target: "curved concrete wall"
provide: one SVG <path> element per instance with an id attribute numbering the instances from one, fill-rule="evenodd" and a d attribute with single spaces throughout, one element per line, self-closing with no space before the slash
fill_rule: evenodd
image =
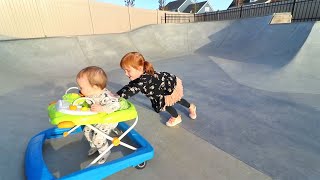
<path id="1" fill-rule="evenodd" d="M 2 124 L 2 155 L 10 152 L 14 156 L 2 156 L 1 160 L 6 163 L 0 168 L 1 174 L 5 174 L 7 179 L 24 179 L 23 171 L 24 153 L 30 138 L 39 132 L 50 127 L 46 109 L 49 102 L 61 96 L 69 86 L 75 86 L 75 76 L 79 70 L 88 65 L 97 65 L 103 67 L 108 73 L 110 81 L 109 86 L 111 90 L 117 90 L 128 81 L 119 67 L 120 58 L 129 51 L 140 51 L 160 70 L 167 70 L 176 74 L 184 80 L 185 94 L 188 101 L 196 103 L 198 108 L 198 121 L 189 120 L 187 110 L 180 111 L 184 119 L 181 128 L 171 129 L 164 127 L 169 115 L 159 115 L 152 110 L 147 98 L 132 98 L 139 112 L 139 126 L 134 127 L 152 143 L 156 151 L 155 159 L 146 173 L 124 173 L 117 179 L 141 179 L 141 174 L 146 179 L 178 179 L 182 177 L 188 179 L 243 179 L 270 179 L 264 173 L 276 179 L 306 179 L 319 176 L 319 160 L 318 151 L 319 143 L 315 137 L 319 137 L 319 121 L 320 77 L 318 73 L 320 49 L 319 22 L 313 22 L 278 25 L 268 25 L 269 17 L 232 21 L 178 24 L 151 25 L 127 33 L 85 36 L 4 41 L 0 41 L 0 97 Z M 87 143 L 73 143 L 68 141 L 49 145 L 43 151 L 50 155 L 46 162 L 59 175 L 77 170 L 82 162 L 87 160 Z M 176 149 L 173 154 L 168 146 Z M 67 149 L 65 156 L 59 155 Z M 189 154 L 196 153 L 196 159 Z M 84 144 L 81 147 L 75 144 Z M 299 159 L 308 159 L 303 162 Z M 282 91 L 277 93 L 269 91 Z M 70 161 L 69 157 L 76 159 Z"/>
<path id="2" fill-rule="evenodd" d="M 282 77 L 292 86 L 291 90 L 298 92 L 320 93 L 320 89 L 311 84 L 317 83 L 320 76 L 316 69 L 318 62 L 311 60 L 316 58 L 319 53 L 319 35 L 319 23 L 314 24 L 313 22 L 278 25 L 268 25 L 270 17 L 263 17 L 234 21 L 212 22 L 181 24 L 149 25 L 127 33 L 99 35 L 70 37 L 36 39 L 11 41 L 0 41 L 0 47 L 1 77 L 13 76 L 18 81 L 28 76 L 38 78 L 73 77 L 82 67 L 90 65 L 98 65 L 103 67 L 108 71 L 119 67 L 119 61 L 124 54 L 130 51 L 139 51 L 150 61 L 165 59 L 195 53 L 209 57 L 223 68 L 232 77 L 242 83 L 255 87 L 265 89 L 269 88 L 273 91 L 285 91 L 285 87 L 280 86 L 272 88 L 272 84 L 277 80 L 275 76 L 282 72 Z M 284 71 L 288 73 L 294 71 L 299 71 L 299 75 L 304 77 L 305 81 L 312 80 L 304 86 L 297 85 L 289 74 L 283 75 Z M 12 78 L 1 78 L 0 83 L 7 84 L 9 90 Z M 266 84 L 265 79 L 271 81 Z M 282 81 L 281 84 L 288 85 Z M 250 76 L 251 72 L 255 76 Z M 6 91 L 4 87 L 1 91 Z"/>

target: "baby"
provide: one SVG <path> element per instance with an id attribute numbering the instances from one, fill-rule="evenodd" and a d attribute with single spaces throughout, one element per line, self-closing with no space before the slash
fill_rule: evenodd
<path id="1" fill-rule="evenodd" d="M 90 110 L 94 112 L 104 112 L 108 114 L 121 109 L 125 109 L 125 107 L 122 107 L 119 98 L 119 96 L 115 95 L 106 89 L 107 81 L 107 76 L 104 70 L 99 67 L 94 66 L 90 66 L 81 70 L 77 75 L 76 80 L 78 85 L 80 89 L 81 94 L 94 100 L 94 102 L 88 101 L 86 102 L 91 106 Z M 95 133 L 92 129 L 85 125 L 84 130 L 84 135 L 88 141 L 91 147 L 88 153 L 89 156 L 97 152 L 101 153 L 105 151 L 109 147 L 107 139 L 99 133 Z M 117 127 L 118 123 L 110 123 L 106 124 L 98 124 L 92 125 L 102 131 L 108 134 L 115 128 Z M 103 164 L 106 160 L 110 154 L 110 151 L 103 156 L 101 158 L 98 162 L 98 164 Z"/>

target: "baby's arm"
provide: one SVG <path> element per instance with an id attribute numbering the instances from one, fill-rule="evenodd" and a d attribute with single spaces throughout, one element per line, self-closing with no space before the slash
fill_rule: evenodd
<path id="1" fill-rule="evenodd" d="M 118 98 L 111 98 L 107 100 L 105 105 L 103 107 L 102 105 L 103 112 L 109 113 L 108 114 L 116 111 L 120 109 L 120 103 Z"/>
<path id="2" fill-rule="evenodd" d="M 92 104 L 90 110 L 94 112 L 104 112 L 104 109 L 102 105 L 98 104 Z"/>
<path id="3" fill-rule="evenodd" d="M 107 90 L 103 99 L 101 99 L 100 104 L 97 104 L 93 106 L 94 110 L 97 110 L 97 112 L 104 112 L 108 113 L 108 114 L 113 112 L 119 110 L 121 106 L 120 107 L 119 96 L 115 95 L 109 91 Z"/>
<path id="4" fill-rule="evenodd" d="M 104 112 L 108 113 L 108 114 L 118 110 L 120 109 L 120 104 L 119 100 L 108 100 L 107 104 L 103 105 L 97 104 L 92 104 L 90 110 L 94 112 Z"/>

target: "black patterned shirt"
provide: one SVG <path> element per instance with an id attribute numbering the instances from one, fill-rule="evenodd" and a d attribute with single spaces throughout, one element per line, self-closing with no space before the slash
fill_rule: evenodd
<path id="1" fill-rule="evenodd" d="M 154 75 L 150 75 L 145 73 L 143 74 L 138 78 L 134 80 L 129 82 L 129 84 L 125 86 L 117 92 L 118 95 L 122 97 L 127 99 L 132 96 L 133 96 L 139 92 L 143 93 L 145 95 L 150 99 L 152 106 L 155 111 L 159 113 L 165 105 L 165 98 L 163 98 L 167 95 L 171 95 L 176 85 L 176 76 L 172 74 L 165 72 L 155 72 Z"/>

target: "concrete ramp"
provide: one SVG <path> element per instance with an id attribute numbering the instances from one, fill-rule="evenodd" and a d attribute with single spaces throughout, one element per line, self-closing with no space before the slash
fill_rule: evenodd
<path id="1" fill-rule="evenodd" d="M 256 23 L 257 19 L 253 19 L 248 21 L 240 21 L 218 33 L 211 36 L 212 42 L 195 51 L 199 53 L 205 52 L 215 62 L 227 73 L 234 79 L 243 84 L 256 88 L 270 91 L 279 92 L 307 93 L 320 94 L 320 87 L 316 84 L 319 80 L 320 76 L 316 69 L 319 65 L 316 56 L 319 52 L 319 26 L 312 23 L 295 23 L 288 25 L 268 25 L 267 21 L 260 21 Z M 221 39 L 220 35 L 224 37 L 224 41 L 220 43 L 215 43 L 217 35 Z M 261 24 L 255 28 L 249 24 Z"/>
<path id="2" fill-rule="evenodd" d="M 2 130 L 0 141 L 2 145 L 1 158 L 0 179 L 24 179 L 23 165 L 25 149 L 30 138 L 39 132 L 50 127 L 46 109 L 48 103 L 62 96 L 67 87 L 75 86 L 75 77 L 78 71 L 86 66 L 97 65 L 105 69 L 110 79 L 108 87 L 115 92 L 129 81 L 119 67 L 120 58 L 129 51 L 139 51 L 154 64 L 156 70 L 172 72 L 183 80 L 186 99 L 197 104 L 199 117 L 194 122 L 188 118 L 188 112 L 181 107 L 176 106 L 183 119 L 183 123 L 176 128 L 166 128 L 165 123 L 169 116 L 165 112 L 158 114 L 151 109 L 149 100 L 141 94 L 131 98 L 138 111 L 140 119 L 136 129 L 141 134 L 155 147 L 155 156 L 142 171 L 129 168 L 110 177 L 107 179 L 191 179 L 234 179 L 253 180 L 266 179 L 320 179 L 320 142 L 319 120 L 320 114 L 320 75 L 318 70 L 320 51 L 320 23 L 316 22 L 269 25 L 271 16 L 239 20 L 182 24 L 167 24 L 146 26 L 127 33 L 57 38 L 0 41 L 0 97 Z M 86 154 L 89 147 L 82 135 L 64 140 L 48 141 L 44 149 L 45 160 L 55 176 L 59 177 L 83 168 L 88 161 Z M 114 159 L 120 153 L 116 150 L 110 158 Z"/>

